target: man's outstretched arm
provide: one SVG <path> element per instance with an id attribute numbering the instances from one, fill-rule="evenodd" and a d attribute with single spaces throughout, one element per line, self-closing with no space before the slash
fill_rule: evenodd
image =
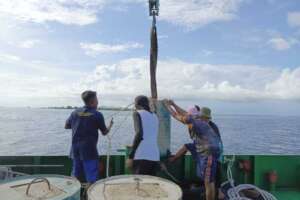
<path id="1" fill-rule="evenodd" d="M 96 124 L 98 128 L 101 131 L 102 135 L 107 135 L 110 131 L 113 125 L 113 117 L 111 120 L 109 126 L 106 126 L 104 118 L 102 114 L 101 113 L 97 113 L 96 118 Z"/>
<path id="2" fill-rule="evenodd" d="M 169 158 L 170 163 L 171 162 L 174 162 L 180 158 L 185 155 L 188 150 L 184 144 L 176 153 L 175 155 Z"/>
<path id="3" fill-rule="evenodd" d="M 176 112 L 182 115 L 187 115 L 187 111 L 186 111 L 179 106 L 172 100 L 171 101 L 170 99 L 169 104 L 175 108 Z"/>
<path id="4" fill-rule="evenodd" d="M 72 117 L 72 113 L 67 120 L 66 120 L 64 128 L 67 129 L 71 129 L 72 128 L 71 125 Z"/>
<path id="5" fill-rule="evenodd" d="M 66 122 L 65 125 L 65 127 L 63 128 L 67 129 L 71 129 L 71 125 L 70 124 Z"/>
<path id="6" fill-rule="evenodd" d="M 172 107 L 170 102 L 169 101 L 165 101 L 164 103 L 167 109 L 172 116 L 174 118 L 180 122 L 186 124 L 185 119 L 184 121 L 185 115 L 186 114 L 182 114 L 173 109 L 173 107 Z"/>
<path id="7" fill-rule="evenodd" d="M 103 135 L 107 135 L 110 131 L 113 125 L 113 118 L 112 118 L 109 125 L 106 129 L 101 129 L 103 130 L 100 129 Z"/>

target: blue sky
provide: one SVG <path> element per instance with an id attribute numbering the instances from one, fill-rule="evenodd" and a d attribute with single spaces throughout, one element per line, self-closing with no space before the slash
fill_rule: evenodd
<path id="1" fill-rule="evenodd" d="M 184 0 L 161 0 L 161 10 L 158 22 L 159 48 L 158 80 L 160 98 L 173 98 L 185 105 L 196 103 L 209 105 L 221 113 L 271 113 L 298 114 L 300 110 L 300 66 L 299 62 L 300 38 L 300 2 L 293 0 Z M 147 0 L 5 0 L 0 2 L 0 103 L 4 106 L 80 105 L 79 93 L 86 89 L 93 89 L 98 91 L 104 105 L 127 105 L 136 94 L 149 94 L 149 31 L 151 23 L 148 13 Z"/>

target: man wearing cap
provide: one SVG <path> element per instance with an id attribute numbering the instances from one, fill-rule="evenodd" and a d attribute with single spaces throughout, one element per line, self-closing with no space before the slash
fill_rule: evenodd
<path id="1" fill-rule="evenodd" d="M 221 194 L 222 175 L 222 163 L 224 162 L 223 147 L 223 143 L 219 129 L 217 125 L 210 119 L 209 124 L 214 130 L 215 132 L 218 136 L 220 140 L 220 143 L 219 143 L 221 151 L 220 150 L 220 155 L 218 159 L 217 166 L 216 180 L 215 182 L 216 188 L 219 188 L 216 193 L 216 194 L 218 197 L 220 193 Z M 195 105 L 196 108 L 199 113 L 201 109 L 200 108 L 198 105 Z"/>
<path id="2" fill-rule="evenodd" d="M 80 180 L 83 175 L 87 182 L 91 184 L 99 179 L 99 163 L 98 159 L 99 157 L 97 148 L 98 138 L 98 130 L 100 130 L 103 135 L 107 135 L 109 132 L 113 124 L 113 120 L 111 120 L 110 125 L 106 127 L 103 115 L 97 111 L 98 101 L 96 92 L 92 91 L 84 91 L 81 96 L 84 102 L 85 106 L 79 108 L 72 112 L 70 116 L 67 120 L 65 125 L 65 129 L 72 129 L 72 143 L 70 156 L 73 162 L 73 166 L 72 175 Z"/>
<path id="3" fill-rule="evenodd" d="M 206 200 L 214 200 L 216 191 L 215 184 L 216 179 L 217 163 L 221 151 L 220 142 L 220 138 L 213 128 L 209 124 L 211 117 L 211 110 L 206 107 L 202 107 L 200 112 L 194 107 L 189 109 L 188 112 L 184 110 L 172 101 L 165 100 L 165 104 L 167 108 L 173 117 L 182 123 L 187 125 L 189 129 L 190 135 L 193 141 L 193 143 L 184 146 L 177 154 L 173 159 L 175 160 L 178 155 L 180 155 L 188 150 L 191 151 L 193 157 L 196 161 L 197 165 L 197 175 L 204 181 L 206 194 Z"/>

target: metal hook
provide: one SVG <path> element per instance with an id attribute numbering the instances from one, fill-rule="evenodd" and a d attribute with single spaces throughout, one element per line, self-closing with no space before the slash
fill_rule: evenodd
<path id="1" fill-rule="evenodd" d="M 159 0 L 149 0 L 149 15 L 152 16 L 158 16 L 159 12 Z"/>
<path id="2" fill-rule="evenodd" d="M 38 183 L 38 180 L 41 180 L 47 183 L 49 191 L 51 191 L 51 188 L 49 180 L 45 178 L 41 177 L 37 178 L 36 178 L 31 181 L 28 185 L 28 186 L 26 190 L 26 195 L 28 196 L 29 195 L 29 191 L 32 184 Z"/>

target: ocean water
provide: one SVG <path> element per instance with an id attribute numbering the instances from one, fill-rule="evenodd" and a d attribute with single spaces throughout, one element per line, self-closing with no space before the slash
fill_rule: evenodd
<path id="1" fill-rule="evenodd" d="M 66 119 L 72 110 L 39 109 L 35 108 L 0 108 L 0 155 L 68 155 L 70 147 L 71 137 L 71 131 L 63 128 Z M 220 129 L 224 145 L 225 154 L 300 154 L 300 116 L 270 116 L 248 115 L 215 115 L 214 120 Z M 117 153 L 117 149 L 122 149 L 127 145 L 131 145 L 134 135 L 132 117 L 132 113 L 128 111 L 123 111 L 114 117 L 115 124 L 112 130 L 113 134 L 112 143 L 112 153 Z M 190 142 L 186 127 L 177 122 L 172 119 L 172 125 L 171 150 L 173 152 L 185 143 Z M 108 141 L 106 137 L 100 135 L 98 146 L 100 154 L 106 154 L 108 145 Z M 103 111 L 104 116 L 108 116 L 114 113 L 113 111 Z"/>

